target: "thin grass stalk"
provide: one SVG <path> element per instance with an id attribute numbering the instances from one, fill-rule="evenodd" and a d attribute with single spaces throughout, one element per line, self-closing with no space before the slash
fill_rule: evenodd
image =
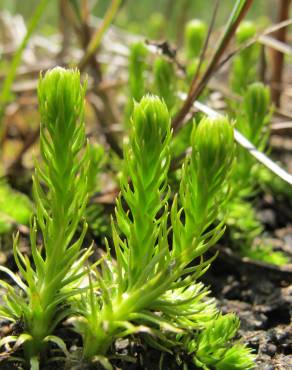
<path id="1" fill-rule="evenodd" d="M 172 124 L 174 129 L 178 130 L 193 104 L 205 87 L 211 77 L 216 66 L 220 60 L 229 43 L 235 32 L 238 26 L 242 20 L 245 16 L 253 2 L 253 0 L 237 0 L 236 4 L 234 5 L 232 13 L 228 21 L 224 32 L 220 40 L 213 56 L 210 61 L 205 73 L 203 75 L 201 79 L 197 81 L 195 85 L 190 88 L 186 99 L 182 107 L 175 117 Z"/>
<path id="2" fill-rule="evenodd" d="M 112 1 L 106 13 L 101 25 L 97 30 L 93 36 L 86 49 L 85 54 L 79 63 L 78 69 L 79 67 L 80 71 L 82 71 L 90 60 L 91 58 L 98 48 L 101 42 L 102 38 L 104 34 L 107 30 L 116 15 L 119 8 L 122 2 L 122 0 L 112 0 Z"/>
<path id="3" fill-rule="evenodd" d="M 202 65 L 205 58 L 206 53 L 211 35 L 211 34 L 213 30 L 218 10 L 220 2 L 220 0 L 216 0 L 216 3 L 212 14 L 212 18 L 209 26 L 207 35 L 202 49 L 199 58 L 199 62 L 195 74 L 191 83 L 190 90 L 192 90 L 196 84 L 198 79 L 199 78 Z"/>

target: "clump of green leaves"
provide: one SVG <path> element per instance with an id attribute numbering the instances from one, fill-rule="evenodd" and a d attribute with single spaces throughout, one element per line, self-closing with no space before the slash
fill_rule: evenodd
<path id="1" fill-rule="evenodd" d="M 249 349 L 238 343 L 234 345 L 231 342 L 235 335 L 239 327 L 239 321 L 236 315 L 232 314 L 223 315 L 219 314 L 217 318 L 207 324 L 205 330 L 200 333 L 197 339 L 197 344 L 190 340 L 186 345 L 190 353 L 195 352 L 194 361 L 195 365 L 206 370 L 210 369 L 223 370 L 246 369 L 246 370 L 254 368 L 254 364 L 251 360 L 251 354 Z"/>
<path id="2" fill-rule="evenodd" d="M 29 224 L 29 220 L 33 212 L 33 207 L 31 202 L 27 196 L 23 194 L 12 189 L 3 179 L 0 183 L 0 233 L 5 233 L 10 231 L 15 223 L 25 224 Z"/>
<path id="3" fill-rule="evenodd" d="M 107 356 L 116 339 L 139 332 L 149 344 L 169 352 L 178 349 L 189 354 L 197 366 L 219 369 L 249 369 L 253 367 L 253 358 L 248 349 L 238 343 L 232 345 L 231 341 L 238 328 L 238 321 L 233 315 L 221 316 L 203 284 L 197 281 L 208 268 L 213 258 L 204 261 L 204 254 L 222 235 L 225 228 L 223 222 L 217 222 L 218 215 L 224 213 L 228 183 L 234 155 L 233 128 L 225 117 L 216 119 L 203 118 L 193 129 L 191 139 L 192 151 L 187 157 L 181 171 L 182 177 L 179 192 L 170 202 L 171 191 L 167 179 L 170 161 L 171 126 L 169 113 L 166 104 L 155 96 L 146 96 L 134 105 L 129 139 L 125 142 L 123 167 L 120 184 L 121 193 L 116 202 L 115 220 L 112 220 L 112 243 L 107 242 L 107 253 L 86 270 L 85 265 L 92 249 L 81 250 L 87 227 L 84 222 L 80 237 L 75 238 L 75 233 L 84 213 L 87 199 L 95 184 L 87 180 L 93 173 L 93 166 L 99 166 L 102 153 L 94 148 L 85 150 L 85 137 L 83 117 L 85 87 L 80 84 L 80 76 L 77 71 L 55 68 L 40 79 L 38 91 L 41 115 L 40 147 L 43 163 L 41 167 L 37 165 L 33 181 L 33 189 L 36 206 L 36 215 L 31 225 L 31 245 L 32 261 L 19 250 L 16 237 L 14 241 L 14 258 L 22 278 L 6 268 L 0 267 L 16 282 L 17 288 L 1 281 L 8 294 L 3 297 L 5 303 L 0 310 L 1 316 L 13 321 L 21 320 L 25 329 L 21 335 L 3 338 L 0 344 L 11 343 L 24 344 L 25 355 L 32 369 L 39 369 L 39 357 L 49 340 L 66 352 L 66 347 L 61 338 L 54 336 L 56 325 L 66 318 L 70 318 L 76 331 L 83 337 L 82 360 L 99 360 L 106 368 L 111 369 Z M 37 227 L 44 238 L 41 246 L 37 246 Z M 110 252 L 110 246 L 114 249 L 115 259 Z"/>
<path id="4" fill-rule="evenodd" d="M 36 163 L 36 169 L 33 179 L 33 191 L 36 208 L 36 216 L 32 222 L 30 231 L 32 259 L 33 263 L 19 250 L 16 235 L 13 246 L 14 258 L 22 278 L 2 266 L 1 270 L 9 275 L 17 285 L 19 289 L 12 287 L 2 280 L 1 284 L 9 291 L 4 297 L 5 305 L 0 308 L 0 315 L 14 322 L 18 320 L 23 321 L 24 333 L 17 337 L 4 338 L 4 342 L 20 341 L 25 342 L 25 354 L 32 367 L 36 365 L 40 352 L 44 349 L 46 342 L 52 341 L 64 348 L 62 341 L 53 335 L 55 327 L 69 314 L 70 310 L 66 304 L 68 298 L 78 293 L 76 286 L 85 273 L 84 264 L 90 253 L 90 249 L 81 252 L 81 248 L 87 227 L 85 222 L 81 235 L 73 240 L 78 225 L 82 218 L 86 204 L 88 187 L 87 181 L 88 161 L 88 152 L 84 152 L 85 140 L 85 134 L 83 118 L 85 86 L 80 84 L 80 75 L 78 71 L 55 68 L 39 78 L 38 91 L 41 119 L 40 149 L 43 162 L 41 166 Z M 37 246 L 37 231 L 39 227 L 43 237 L 42 246 Z"/>
<path id="5" fill-rule="evenodd" d="M 236 159 L 231 178 L 232 182 L 232 191 L 228 207 L 228 217 L 226 221 L 230 227 L 231 236 L 236 246 L 239 247 L 242 254 L 251 258 L 277 264 L 283 264 L 288 261 L 283 254 L 279 252 L 273 252 L 272 248 L 259 242 L 260 236 L 263 232 L 263 227 L 261 223 L 257 218 L 255 210 L 250 203 L 249 199 L 255 194 L 258 183 L 258 177 L 262 169 L 260 165 L 250 154 L 250 153 L 238 145 L 236 152 Z M 240 132 L 260 150 L 265 151 L 268 145 L 269 131 L 268 125 L 270 121 L 271 112 L 270 107 L 270 96 L 269 89 L 261 83 L 254 83 L 249 85 L 244 95 L 243 102 L 240 108 L 241 114 L 237 117 L 236 126 Z"/>
<path id="6" fill-rule="evenodd" d="M 236 124 L 239 131 L 255 145 L 260 150 L 266 150 L 269 136 L 269 129 L 268 125 L 270 121 L 271 115 L 270 105 L 271 104 L 269 88 L 264 86 L 261 82 L 257 82 L 248 86 L 247 90 L 243 98 L 243 115 L 239 117 Z M 252 158 L 251 160 L 248 162 L 252 162 Z"/>
<path id="7" fill-rule="evenodd" d="M 91 286 L 89 292 L 73 301 L 73 310 L 80 312 L 73 320 L 75 330 L 83 336 L 83 358 L 88 359 L 99 359 L 110 368 L 105 358 L 115 340 L 133 333 L 140 332 L 151 345 L 171 351 L 176 346 L 184 348 L 184 343 L 188 341 L 190 330 L 196 347 L 194 357 L 196 361 L 205 361 L 203 345 L 203 331 L 208 337 L 208 330 L 213 333 L 211 346 L 214 350 L 214 357 L 208 348 L 209 359 L 205 366 L 221 361 L 229 364 L 231 369 L 248 369 L 253 367 L 252 357 L 247 349 L 238 344 L 233 347 L 228 343 L 238 328 L 238 320 L 229 320 L 225 326 L 217 322 L 216 331 L 209 328 L 210 323 L 219 318 L 214 302 L 206 297 L 208 293 L 205 287 L 196 280 L 207 270 L 211 260 L 203 261 L 203 254 L 220 238 L 224 231 L 223 223 L 216 224 L 217 215 L 223 211 L 227 188 L 227 179 L 232 165 L 234 144 L 232 127 L 226 118 L 213 119 L 205 118 L 194 129 L 192 135 L 192 153 L 187 157 L 182 170 L 182 179 L 179 193 L 170 206 L 167 176 L 170 162 L 170 142 L 171 138 L 170 117 L 165 103 L 155 96 L 146 96 L 134 105 L 130 136 L 124 147 L 124 166 L 121 178 L 121 192 L 116 204 L 116 221 L 112 222 L 113 247 L 115 252 L 116 260 L 112 258 L 108 245 L 108 254 L 101 261 L 101 269 L 90 276 Z M 223 333 L 226 325 L 229 329 L 229 335 Z M 243 352 L 246 356 L 245 364 L 243 360 Z"/>
<path id="8" fill-rule="evenodd" d="M 256 43 L 240 51 L 234 59 L 230 73 L 230 81 L 231 89 L 235 92 L 239 94 L 244 93 L 248 86 L 250 84 L 258 80 L 257 75 L 257 64 L 259 57 L 259 45 Z M 257 30 L 255 24 L 250 21 L 243 21 L 239 26 L 236 32 L 236 41 L 238 46 L 240 46 L 256 35 Z"/>

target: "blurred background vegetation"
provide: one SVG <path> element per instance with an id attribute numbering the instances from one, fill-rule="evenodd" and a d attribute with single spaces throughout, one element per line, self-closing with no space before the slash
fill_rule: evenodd
<path id="1" fill-rule="evenodd" d="M 149 32 L 149 23 L 159 23 L 159 12 L 168 18 L 166 23 L 163 36 L 173 40 L 181 37 L 182 29 L 181 24 L 192 18 L 199 18 L 209 23 L 213 10 L 215 0 L 139 0 L 124 0 L 124 3 L 114 23 L 132 32 L 148 37 L 152 36 Z M 1 0 L 1 4 L 0 9 L 5 9 L 14 14 L 19 13 L 23 15 L 24 19 L 28 19 L 40 0 Z M 46 9 L 45 15 L 42 19 L 40 26 L 44 33 L 49 33 L 54 32 L 60 21 L 57 1 L 50 1 Z M 247 18 L 253 19 L 263 16 L 268 16 L 273 22 L 275 14 L 275 0 L 256 0 L 253 5 Z M 217 24 L 218 26 L 225 22 L 231 11 L 234 4 L 234 0 L 223 0 L 220 5 L 220 11 L 217 18 Z M 91 14 L 98 17 L 102 17 L 106 9 L 110 3 L 110 0 L 91 0 L 92 10 Z M 79 2 L 83 0 L 75 0 Z"/>

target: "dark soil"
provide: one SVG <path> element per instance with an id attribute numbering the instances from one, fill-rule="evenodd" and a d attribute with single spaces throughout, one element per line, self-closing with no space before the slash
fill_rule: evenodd
<path id="1" fill-rule="evenodd" d="M 210 285 L 213 293 L 216 297 L 218 301 L 218 305 L 224 313 L 231 312 L 236 312 L 241 321 L 240 335 L 244 342 L 257 353 L 257 369 L 266 370 L 271 370 L 292 369 L 292 328 L 291 324 L 292 302 L 292 271 L 287 269 L 267 265 L 250 261 L 244 261 L 230 253 L 222 251 L 219 257 L 204 278 L 206 284 Z"/>
<path id="2" fill-rule="evenodd" d="M 222 249 L 219 256 L 203 279 L 206 285 L 209 285 L 213 295 L 216 297 L 218 306 L 225 313 L 235 311 L 241 320 L 241 328 L 239 334 L 243 341 L 257 353 L 257 370 L 281 370 L 292 369 L 292 328 L 290 324 L 292 309 L 292 271 L 287 268 L 280 268 L 256 262 L 241 259 L 230 252 Z M 122 340 L 116 344 L 116 352 L 122 357 L 126 356 L 127 360 L 116 359 L 112 361 L 116 369 L 139 370 L 158 370 L 162 352 L 151 349 L 141 342 L 132 342 L 128 340 Z M 78 363 L 66 365 L 64 361 L 57 361 L 45 366 L 42 370 L 50 370 L 81 369 L 87 370 L 102 369 L 99 365 L 89 365 Z M 75 351 L 81 344 L 80 338 L 65 327 L 60 327 L 58 335 L 66 339 L 68 347 Z M 172 370 L 182 369 L 170 355 L 164 353 L 162 369 Z M 1 353 L 2 361 L 0 368 L 4 370 L 23 369 L 20 363 L 5 361 L 5 353 Z M 14 334 L 16 330 L 22 329 L 2 322 L 1 335 Z M 193 365 L 189 364 L 189 370 L 197 368 Z"/>

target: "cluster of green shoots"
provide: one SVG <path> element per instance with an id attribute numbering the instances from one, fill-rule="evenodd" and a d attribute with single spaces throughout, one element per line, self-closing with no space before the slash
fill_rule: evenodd
<path id="1" fill-rule="evenodd" d="M 114 341 L 132 335 L 139 335 L 149 345 L 181 356 L 181 361 L 187 356 L 197 366 L 207 369 L 250 369 L 255 366 L 249 349 L 239 342 L 232 343 L 240 323 L 234 314 L 222 315 L 217 309 L 207 290 L 198 279 L 208 268 L 214 257 L 204 260 L 204 253 L 218 241 L 225 229 L 223 221 L 217 223 L 218 215 L 224 213 L 226 195 L 234 153 L 233 129 L 226 118 L 211 119 L 205 118 L 193 128 L 191 141 L 192 151 L 185 159 L 179 192 L 172 199 L 168 179 L 170 156 L 170 143 L 172 135 L 169 113 L 165 103 L 157 97 L 148 95 L 134 104 L 129 136 L 124 146 L 124 160 L 120 184 L 121 192 L 116 202 L 116 210 L 112 222 L 112 239 L 106 242 L 106 253 L 101 259 L 89 260 L 94 247 L 84 248 L 84 239 L 87 227 L 83 217 L 91 184 L 92 169 L 90 150 L 86 142 L 83 118 L 85 86 L 80 83 L 78 71 L 55 68 L 40 78 L 38 90 L 41 118 L 40 145 L 42 164 L 37 166 L 33 180 L 33 189 L 36 211 L 30 227 L 31 256 L 23 254 L 18 247 L 18 236 L 14 240 L 14 258 L 19 271 L 15 273 L 4 267 L 0 268 L 12 279 L 13 285 L 2 279 L 1 284 L 6 290 L 0 310 L 1 316 L 13 322 L 21 322 L 24 331 L 18 335 L 5 337 L 0 344 L 12 351 L 23 345 L 24 357 L 32 370 L 39 369 L 52 341 L 70 356 L 62 339 L 57 336 L 56 327 L 66 319 L 83 340 L 81 361 L 100 361 L 107 370 L 112 368 L 107 356 L 114 352 Z M 80 233 L 76 233 L 81 222 L 84 226 Z M 72 363 L 71 368 L 81 368 Z M 38 231 L 43 235 L 40 241 Z"/>
<path id="2" fill-rule="evenodd" d="M 176 72 L 174 68 L 173 63 L 164 56 L 157 55 L 153 63 L 151 70 L 153 77 L 152 83 L 145 83 L 148 79 L 147 73 L 150 71 L 147 64 L 147 58 L 149 52 L 146 46 L 143 42 L 136 42 L 130 46 L 129 61 L 129 81 L 128 102 L 128 106 L 126 112 L 126 118 L 128 121 L 133 109 L 133 101 L 139 102 L 144 95 L 150 90 L 155 92 L 159 96 L 163 98 L 169 111 L 170 111 L 174 108 L 177 101 L 176 90 Z"/>
<path id="3" fill-rule="evenodd" d="M 182 54 L 186 62 L 186 78 L 180 79 L 180 73 L 176 65 L 172 59 L 157 49 L 157 52 L 152 55 L 146 45 L 141 41 L 134 43 L 130 46 L 129 57 L 129 65 L 128 70 L 129 76 L 128 103 L 125 116 L 126 123 L 128 122 L 133 108 L 133 100 L 139 102 L 143 95 L 151 91 L 163 99 L 171 116 L 174 115 L 179 107 L 180 101 L 177 93 L 179 90 L 186 91 L 187 87 L 186 83 L 192 78 L 198 67 L 200 54 L 207 34 L 207 25 L 200 20 L 195 19 L 188 22 L 185 28 L 184 35 L 184 42 Z M 190 144 L 190 139 L 192 126 L 190 120 L 189 124 L 184 125 L 174 138 L 172 136 L 171 145 L 172 158 L 179 157 L 187 148 Z M 205 67 L 204 61 L 201 70 Z"/>
<path id="4" fill-rule="evenodd" d="M 230 227 L 230 234 L 235 247 L 239 250 L 242 255 L 258 260 L 280 265 L 287 262 L 286 257 L 280 252 L 273 251 L 271 246 L 264 243 L 261 237 L 264 230 L 262 223 L 257 217 L 255 209 L 250 201 L 258 190 L 258 179 L 263 169 L 261 165 L 253 158 L 247 150 L 238 145 L 236 149 L 235 161 L 231 177 L 231 195 L 228 202 L 228 216 L 225 221 Z M 259 82 L 248 85 L 246 91 L 243 96 L 243 101 L 240 107 L 236 122 L 236 128 L 257 148 L 262 151 L 266 151 L 268 145 L 270 116 L 271 116 L 269 89 Z"/>
<path id="5" fill-rule="evenodd" d="M 169 56 L 165 55 L 158 49 L 153 58 L 148 57 L 150 53 L 144 42 L 140 41 L 130 45 L 129 58 L 129 82 L 127 119 L 131 113 L 133 106 L 133 100 L 138 101 L 149 91 L 153 91 L 159 96 L 163 98 L 171 114 L 175 112 L 176 106 L 178 101 L 177 92 L 178 87 L 185 91 L 186 86 L 184 81 L 178 81 L 178 75 L 173 61 Z M 186 62 L 186 75 L 188 80 L 192 79 L 198 67 L 200 54 L 203 47 L 204 41 L 207 35 L 207 24 L 195 18 L 187 23 L 185 29 L 183 55 Z M 202 70 L 205 65 L 203 62 Z"/>
<path id="6" fill-rule="evenodd" d="M 148 57 L 150 53 L 144 42 L 140 41 L 132 44 L 129 51 L 129 66 L 128 70 L 129 76 L 128 103 L 128 107 L 126 113 L 126 118 L 128 119 L 132 111 L 134 100 L 139 102 L 144 95 L 149 91 L 153 91 L 159 96 L 163 98 L 171 115 L 174 113 L 179 101 L 177 95 L 177 89 L 180 88 L 185 91 L 185 81 L 178 81 L 178 75 L 173 61 L 169 56 L 165 55 L 158 49 L 153 58 Z M 184 44 L 182 53 L 186 62 L 186 75 L 188 79 L 192 78 L 199 64 L 199 58 L 207 33 L 207 24 L 198 19 L 193 19 L 186 24 L 184 35 Z"/>
<path id="7" fill-rule="evenodd" d="M 253 259 L 279 265 L 285 264 L 289 261 L 282 252 L 273 251 L 272 247 L 263 241 L 261 236 L 264 231 L 264 227 L 258 218 L 254 207 L 251 201 L 264 182 L 271 178 L 271 173 L 257 162 L 248 151 L 238 145 L 236 152 L 236 158 L 231 178 L 232 193 L 228 206 L 229 211 L 226 222 L 230 228 L 230 233 L 234 246 L 243 256 L 247 256 Z M 242 103 L 231 103 L 231 108 L 235 110 L 236 128 L 259 150 L 265 152 L 269 150 L 269 125 L 272 112 L 269 88 L 258 82 L 252 82 L 257 80 L 257 61 L 259 57 L 259 44 L 253 44 L 240 52 L 234 59 L 230 75 L 230 88 L 242 97 Z M 240 24 L 236 34 L 236 40 L 239 47 L 256 35 L 256 25 L 250 21 L 245 21 Z"/>
<path id="8" fill-rule="evenodd" d="M 285 264 L 288 259 L 280 252 L 275 252 L 272 248 L 261 240 L 264 228 L 256 213 L 252 200 L 259 188 L 271 178 L 271 174 L 258 163 L 247 150 L 237 145 L 235 157 L 229 186 L 231 190 L 226 205 L 228 215 L 226 221 L 234 250 L 244 256 L 274 264 Z M 234 59 L 230 74 L 230 88 L 242 97 L 243 102 L 230 103 L 231 112 L 236 123 L 236 127 L 258 150 L 267 151 L 269 138 L 269 124 L 271 116 L 271 103 L 268 88 L 260 83 L 250 83 L 257 79 L 257 62 L 259 58 L 259 44 L 254 44 L 242 50 Z M 154 55 L 153 68 L 150 63 L 145 63 L 146 51 L 146 46 L 140 42 L 131 46 L 129 65 L 130 87 L 131 110 L 133 106 L 133 99 L 140 101 L 141 97 L 149 90 L 154 91 L 159 96 L 163 98 L 171 115 L 176 113 L 178 106 L 177 89 L 185 90 L 184 82 L 180 80 L 173 61 L 162 55 Z M 200 55 L 207 33 L 207 27 L 205 23 L 196 19 L 188 22 L 185 28 L 185 38 L 183 55 L 185 56 L 187 76 L 193 77 L 198 67 Z M 190 139 L 193 124 L 190 119 L 171 139 L 171 156 L 174 161 L 181 157 L 191 144 Z M 256 26 L 251 21 L 245 21 L 240 24 L 236 34 L 236 41 L 238 48 L 256 35 Z M 178 170 L 173 176 L 176 182 L 181 177 Z M 146 83 L 153 76 L 152 85 Z M 149 51 L 146 56 L 150 62 Z M 202 98 L 208 98 L 206 94 Z"/>
<path id="9" fill-rule="evenodd" d="M 278 254 L 272 251 L 270 247 L 262 244 L 260 238 L 264 229 L 261 222 L 257 217 L 255 209 L 250 201 L 257 191 L 257 178 L 259 173 L 262 169 L 261 165 L 253 158 L 247 150 L 238 145 L 236 149 L 236 157 L 231 178 L 231 195 L 229 199 L 227 207 L 229 210 L 226 222 L 230 227 L 230 235 L 235 246 L 239 250 L 242 255 L 255 259 L 265 260 L 267 262 L 276 263 Z M 270 99 L 269 90 L 260 83 L 255 83 L 248 86 L 243 98 L 243 102 L 240 106 L 240 112 L 237 116 L 236 125 L 237 129 L 260 150 L 266 150 L 267 146 L 267 140 L 269 136 L 270 108 Z"/>
<path id="10" fill-rule="evenodd" d="M 3 281 L 1 283 L 7 290 L 7 294 L 4 298 L 5 304 L 1 308 L 1 316 L 13 321 L 22 320 L 24 327 L 24 332 L 18 337 L 13 336 L 4 338 L 4 343 L 19 341 L 23 342 L 25 356 L 34 370 L 37 366 L 39 353 L 45 348 L 47 341 L 61 342 L 53 334 L 56 327 L 71 311 L 67 303 L 68 299 L 76 294 L 80 294 L 79 284 L 81 278 L 88 273 L 84 268 L 84 263 L 91 253 L 91 249 L 85 250 L 81 249 L 87 226 L 84 221 L 81 235 L 75 240 L 75 232 L 82 219 L 87 200 L 89 158 L 88 151 L 84 151 L 85 137 L 83 118 L 85 87 L 80 86 L 80 77 L 78 72 L 67 71 L 57 68 L 40 78 L 38 90 L 41 119 L 40 150 L 43 162 L 41 167 L 37 164 L 33 180 L 33 189 L 36 211 L 36 215 L 32 220 L 30 229 L 31 251 L 32 261 L 18 249 L 18 236 L 14 237 L 13 249 L 15 261 L 21 277 L 4 267 L 0 269 L 7 273 L 15 283 L 16 287 L 10 285 Z M 42 234 L 42 244 L 38 246 L 37 233 L 39 228 Z"/>

